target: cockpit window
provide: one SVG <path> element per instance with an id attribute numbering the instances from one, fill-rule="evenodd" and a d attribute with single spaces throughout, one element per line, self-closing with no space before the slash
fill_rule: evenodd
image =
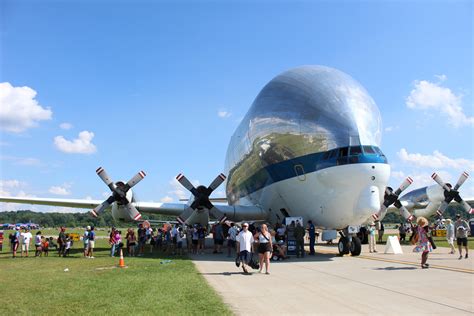
<path id="1" fill-rule="evenodd" d="M 383 155 L 382 151 L 377 147 L 375 146 L 373 146 L 373 148 L 375 151 L 377 153 L 381 155 Z"/>
<path id="2" fill-rule="evenodd" d="M 350 148 L 350 155 L 360 155 L 362 152 L 362 148 L 359 146 L 353 146 L 351 147 Z"/>
<path id="3" fill-rule="evenodd" d="M 363 149 L 364 153 L 369 154 L 375 154 L 375 150 L 371 147 L 373 146 L 363 146 Z"/>
<path id="4" fill-rule="evenodd" d="M 331 150 L 330 153 L 328 160 L 329 159 L 336 157 L 337 155 L 338 150 L 336 149 L 333 150 Z"/>
<path id="5" fill-rule="evenodd" d="M 344 147 L 339 150 L 339 153 L 338 157 L 347 157 L 348 155 L 348 147 Z"/>
<path id="6" fill-rule="evenodd" d="M 329 158 L 330 152 L 331 151 L 326 151 L 323 156 L 322 159 L 323 160 L 327 160 Z"/>

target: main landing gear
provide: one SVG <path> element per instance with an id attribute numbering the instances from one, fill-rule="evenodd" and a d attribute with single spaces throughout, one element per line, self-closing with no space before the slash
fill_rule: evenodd
<path id="1" fill-rule="evenodd" d="M 360 240 L 357 236 L 353 235 L 355 236 L 350 235 L 346 236 L 341 232 L 340 233 L 341 236 L 338 243 L 338 247 L 339 255 L 342 256 L 351 253 L 352 256 L 359 256 L 361 252 L 361 242 Z"/>

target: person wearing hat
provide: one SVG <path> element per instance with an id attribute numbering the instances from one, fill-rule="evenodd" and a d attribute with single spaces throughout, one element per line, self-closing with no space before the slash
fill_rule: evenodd
<path id="1" fill-rule="evenodd" d="M 254 248 L 253 250 L 254 239 L 253 235 L 249 230 L 249 223 L 242 223 L 242 231 L 238 234 L 236 238 L 237 246 L 237 250 L 244 273 L 245 274 L 249 274 L 248 269 L 247 270 Z"/>
<path id="2" fill-rule="evenodd" d="M 422 252 L 421 261 L 421 269 L 425 269 L 429 268 L 429 264 L 426 263 L 428 258 L 428 254 L 433 250 L 432 246 L 428 238 L 429 223 L 426 218 L 420 216 L 417 220 L 418 227 L 417 228 L 417 245 L 413 251 L 416 252 Z"/>
<path id="3" fill-rule="evenodd" d="M 465 255 L 466 260 L 468 257 L 468 241 L 467 237 L 470 231 L 470 227 L 466 221 L 462 219 L 460 214 L 456 214 L 455 231 L 459 253 L 459 259 L 462 259 L 462 246 L 464 246 L 466 254 Z"/>
<path id="4" fill-rule="evenodd" d="M 369 232 L 369 251 L 370 253 L 374 252 L 375 253 L 377 252 L 376 247 L 375 234 L 376 230 L 375 223 L 373 222 L 371 222 L 368 230 Z"/>
<path id="5" fill-rule="evenodd" d="M 446 238 L 448 243 L 451 248 L 450 254 L 454 254 L 455 253 L 454 240 L 455 235 L 454 226 L 451 219 L 446 219 Z"/>

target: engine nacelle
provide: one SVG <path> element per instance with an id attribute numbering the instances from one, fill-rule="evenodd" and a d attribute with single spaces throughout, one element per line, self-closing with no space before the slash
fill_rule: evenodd
<path id="1" fill-rule="evenodd" d="M 438 185 L 433 185 L 426 187 L 420 188 L 409 192 L 400 198 L 400 201 L 405 202 L 407 208 L 411 213 L 417 217 L 421 216 L 428 217 L 434 214 L 438 209 L 444 199 L 444 192 L 442 187 Z"/>
<path id="2" fill-rule="evenodd" d="M 134 220 L 128 209 L 122 204 L 118 202 L 116 202 L 112 204 L 112 210 L 111 208 L 113 220 L 128 222 L 133 222 Z M 131 191 L 131 189 L 126 193 L 127 200 L 134 202 L 132 189 Z"/>

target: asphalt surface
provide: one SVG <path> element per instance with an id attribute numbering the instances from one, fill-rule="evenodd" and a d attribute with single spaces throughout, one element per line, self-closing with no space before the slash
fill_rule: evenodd
<path id="1" fill-rule="evenodd" d="M 429 257 L 430 269 L 420 269 L 420 254 L 412 252 L 413 246 L 402 246 L 403 254 L 383 254 L 385 246 L 378 245 L 378 253 L 368 253 L 368 246 L 364 244 L 362 254 L 357 257 L 347 256 L 339 257 L 335 246 L 317 246 L 317 255 L 298 259 L 294 257 L 287 260 L 271 263 L 270 275 L 260 274 L 255 270 L 249 275 L 244 275 L 241 270 L 235 266 L 234 258 L 229 258 L 225 254 L 212 254 L 194 255 L 193 260 L 199 271 L 237 315 L 277 314 L 282 315 L 302 315 L 329 314 L 370 315 L 374 314 L 395 315 L 403 314 L 408 315 L 474 315 L 474 250 L 470 258 L 458 260 L 458 254 L 451 255 L 447 248 L 438 247 Z"/>

